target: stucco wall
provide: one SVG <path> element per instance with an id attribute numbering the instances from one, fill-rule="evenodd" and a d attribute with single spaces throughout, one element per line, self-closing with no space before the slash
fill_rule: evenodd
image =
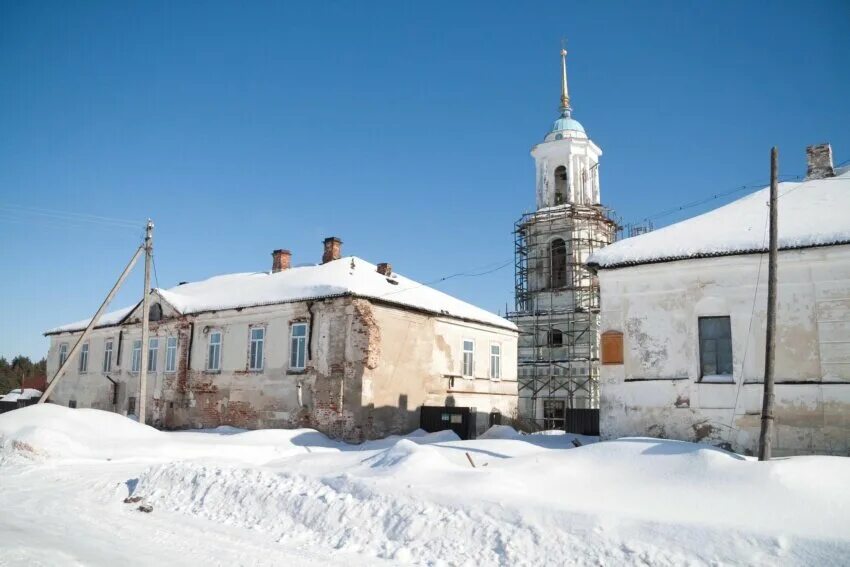
<path id="1" fill-rule="evenodd" d="M 737 451 L 756 453 L 759 430 L 764 367 L 767 261 L 754 254 L 663 263 L 601 271 L 602 331 L 613 330 L 624 332 L 624 364 L 601 366 L 601 430 L 603 438 L 644 435 L 729 444 Z M 815 453 L 850 454 L 850 245 L 780 252 L 777 324 L 776 381 L 777 426 L 773 446 L 776 455 Z M 730 316 L 732 334 L 733 382 L 726 384 L 699 383 L 698 320 L 700 316 Z"/>
<path id="2" fill-rule="evenodd" d="M 368 300 L 345 297 L 312 302 L 302 302 L 179 317 L 163 303 L 166 319 L 151 324 L 151 337 L 161 337 L 156 371 L 148 374 L 147 422 L 163 428 L 191 428 L 230 425 L 248 428 L 289 427 L 314 427 L 332 436 L 355 441 L 410 431 L 419 426 L 419 407 L 424 403 L 442 406 L 448 396 L 450 372 L 460 373 L 461 337 L 474 337 L 479 344 L 476 368 L 482 368 L 480 391 L 463 399 L 486 413 L 495 408 L 510 417 L 516 405 L 516 333 L 393 307 L 377 306 Z M 89 370 L 81 375 L 75 362 L 50 399 L 64 405 L 74 399 L 78 407 L 94 407 L 127 414 L 129 397 L 138 397 L 138 373 L 131 372 L 132 343 L 141 336 L 138 312 L 123 326 L 95 330 L 90 338 Z M 294 322 L 310 322 L 309 359 L 305 371 L 294 371 L 289 368 L 290 326 Z M 112 385 L 101 370 L 105 338 L 114 337 L 117 351 L 119 329 L 122 333 L 122 356 L 108 376 L 119 383 L 118 404 L 112 405 Z M 249 329 L 257 324 L 266 327 L 263 371 L 249 370 Z M 487 376 L 490 340 L 502 342 L 502 382 L 491 382 Z M 47 368 L 51 377 L 58 367 L 59 344 L 73 345 L 80 333 L 64 333 L 52 336 Z M 214 328 L 222 332 L 220 371 L 207 371 L 208 336 Z M 165 336 L 178 336 L 178 372 L 165 373 Z"/>

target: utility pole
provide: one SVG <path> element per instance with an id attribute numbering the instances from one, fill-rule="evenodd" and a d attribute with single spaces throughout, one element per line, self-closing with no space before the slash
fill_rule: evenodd
<path id="1" fill-rule="evenodd" d="M 142 348 L 140 370 L 139 405 L 138 403 L 139 419 L 139 423 L 144 425 L 146 418 L 146 403 L 148 360 L 150 351 L 149 346 L 149 303 L 150 281 L 153 241 L 153 231 L 154 225 L 149 218 L 146 227 L 146 232 L 144 244 L 145 255 L 144 286 L 142 308 Z"/>
<path id="2" fill-rule="evenodd" d="M 759 461 L 768 461 L 771 457 L 771 442 L 774 425 L 774 379 L 777 283 L 778 238 L 778 149 L 774 146 L 771 151 L 771 172 L 769 214 L 769 243 L 768 288 L 765 357 L 765 369 L 763 403 L 759 444 Z"/>
<path id="3" fill-rule="evenodd" d="M 47 387 L 44 393 L 39 400 L 38 404 L 44 404 L 53 391 L 66 370 L 73 362 L 77 353 L 81 346 L 88 337 L 103 313 L 135 265 L 144 247 L 140 246 L 135 252 L 131 259 L 101 305 L 88 324 L 86 328 L 61 365 Z"/>

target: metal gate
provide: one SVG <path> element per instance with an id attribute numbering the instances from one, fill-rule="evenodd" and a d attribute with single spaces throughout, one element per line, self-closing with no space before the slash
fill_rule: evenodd
<path id="1" fill-rule="evenodd" d="M 455 432 L 460 438 L 465 440 L 470 438 L 471 420 L 472 415 L 469 407 L 445 407 L 423 406 L 420 409 L 420 428 L 428 432 L 435 432 L 449 429 Z"/>
<path id="2" fill-rule="evenodd" d="M 565 415 L 565 432 L 594 436 L 599 436 L 600 409 L 567 409 Z"/>

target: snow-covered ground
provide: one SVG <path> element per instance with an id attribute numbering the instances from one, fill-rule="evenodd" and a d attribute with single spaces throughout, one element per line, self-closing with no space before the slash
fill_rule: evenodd
<path id="1" fill-rule="evenodd" d="M 594 565 L 845 564 L 850 554 L 850 459 L 838 457 L 797 457 L 762 463 L 705 446 L 665 440 L 635 438 L 573 446 L 571 435 L 523 435 L 501 427 L 474 441 L 459 441 L 453 433 L 416 434 L 353 446 L 335 442 L 312 430 L 269 430 L 245 432 L 228 428 L 204 432 L 161 432 L 114 414 L 45 404 L 0 414 L 0 564 L 53 565 L 373 565 L 418 564 L 441 565 Z M 138 511 L 147 504 L 153 512 Z"/>

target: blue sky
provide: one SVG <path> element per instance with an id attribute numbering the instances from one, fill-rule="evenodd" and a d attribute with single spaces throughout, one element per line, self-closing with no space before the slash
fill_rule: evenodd
<path id="1" fill-rule="evenodd" d="M 850 2 L 831 2 L 203 2 L 0 2 L 0 314 L 0 355 L 44 355 L 44 329 L 91 315 L 139 242 L 145 217 L 155 219 L 157 281 L 164 287 L 221 273 L 270 269 L 273 248 L 291 248 L 295 263 L 319 261 L 323 236 L 341 236 L 345 253 L 392 263 L 396 271 L 424 282 L 460 272 L 484 272 L 513 259 L 512 222 L 534 206 L 534 176 L 529 149 L 542 139 L 558 110 L 560 38 L 568 37 L 570 86 L 574 115 L 604 152 L 600 169 L 603 201 L 628 222 L 750 182 L 766 181 L 770 146 L 779 145 L 782 174 L 804 173 L 806 144 L 831 141 L 837 163 L 850 158 L 850 84 L 846 70 L 850 44 Z M 512 265 L 484 276 L 455 278 L 438 284 L 438 288 L 495 311 L 512 302 Z M 134 303 L 141 293 L 141 269 L 136 271 L 112 307 Z M 68 212 L 137 221 L 139 227 L 69 220 Z M 725 202 L 720 200 L 655 220 L 658 226 Z"/>

